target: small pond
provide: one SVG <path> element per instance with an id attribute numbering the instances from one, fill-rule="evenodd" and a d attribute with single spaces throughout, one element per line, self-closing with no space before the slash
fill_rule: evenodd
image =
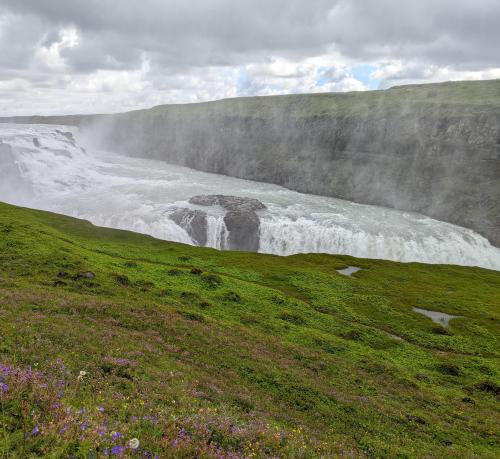
<path id="1" fill-rule="evenodd" d="M 434 322 L 443 326 L 447 326 L 451 319 L 461 317 L 461 316 L 452 315 L 441 312 L 422 309 L 414 307 L 413 310 L 414 311 L 424 315 L 432 319 Z"/>
<path id="2" fill-rule="evenodd" d="M 336 271 L 341 274 L 346 276 L 350 276 L 355 273 L 361 270 L 361 268 L 354 266 L 347 266 L 349 267 L 342 269 Z"/>

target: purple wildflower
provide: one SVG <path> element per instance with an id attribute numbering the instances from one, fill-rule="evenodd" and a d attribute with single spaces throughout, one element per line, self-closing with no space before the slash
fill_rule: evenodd
<path id="1" fill-rule="evenodd" d="M 10 387 L 6 384 L 2 382 L 0 384 L 0 391 L 5 394 L 6 393 L 8 392 L 9 388 Z"/>
<path id="2" fill-rule="evenodd" d="M 123 434 L 119 432 L 112 432 L 111 434 L 113 442 L 114 441 L 115 441 L 124 436 L 123 435 Z"/>
<path id="3" fill-rule="evenodd" d="M 32 431 L 32 435 L 34 436 L 38 435 L 40 431 L 38 426 L 35 426 Z"/>
<path id="4" fill-rule="evenodd" d="M 112 448 L 111 453 L 111 454 L 119 456 L 121 456 L 125 450 L 125 448 L 124 446 L 116 445 Z"/>

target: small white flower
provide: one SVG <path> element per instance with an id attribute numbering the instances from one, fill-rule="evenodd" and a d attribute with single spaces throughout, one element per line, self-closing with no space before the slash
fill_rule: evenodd
<path id="1" fill-rule="evenodd" d="M 79 373 L 78 377 L 77 378 L 78 381 L 82 381 L 83 379 L 87 374 L 87 372 L 83 370 L 82 369 Z"/>
<path id="2" fill-rule="evenodd" d="M 134 450 L 139 448 L 140 443 L 138 439 L 137 438 L 133 438 L 128 441 L 128 446 L 129 448 Z"/>

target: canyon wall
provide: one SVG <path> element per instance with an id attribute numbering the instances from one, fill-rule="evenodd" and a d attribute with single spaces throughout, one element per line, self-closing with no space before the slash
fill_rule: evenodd
<path id="1" fill-rule="evenodd" d="M 42 118 L 43 122 L 79 124 L 100 144 L 126 154 L 163 160 L 201 170 L 248 179 L 275 183 L 301 192 L 338 197 L 356 202 L 380 205 L 416 212 L 473 229 L 487 237 L 494 244 L 500 247 L 500 80 L 475 82 L 462 82 L 398 87 L 383 91 L 339 94 L 318 94 L 244 98 L 196 104 L 162 106 L 122 114 L 87 117 L 60 117 Z M 16 122 L 40 122 L 40 118 L 17 118 Z"/>

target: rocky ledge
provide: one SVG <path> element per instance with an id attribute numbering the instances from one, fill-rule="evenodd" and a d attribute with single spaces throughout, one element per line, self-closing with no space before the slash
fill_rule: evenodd
<path id="1" fill-rule="evenodd" d="M 199 195 L 191 198 L 188 203 L 200 206 L 221 206 L 226 212 L 224 220 L 228 235 L 223 249 L 255 252 L 259 251 L 260 229 L 260 220 L 256 212 L 267 208 L 264 204 L 257 199 L 223 195 Z M 207 213 L 201 210 L 188 208 L 176 208 L 170 215 L 171 220 L 184 229 L 197 245 L 204 246 L 207 242 Z"/>

